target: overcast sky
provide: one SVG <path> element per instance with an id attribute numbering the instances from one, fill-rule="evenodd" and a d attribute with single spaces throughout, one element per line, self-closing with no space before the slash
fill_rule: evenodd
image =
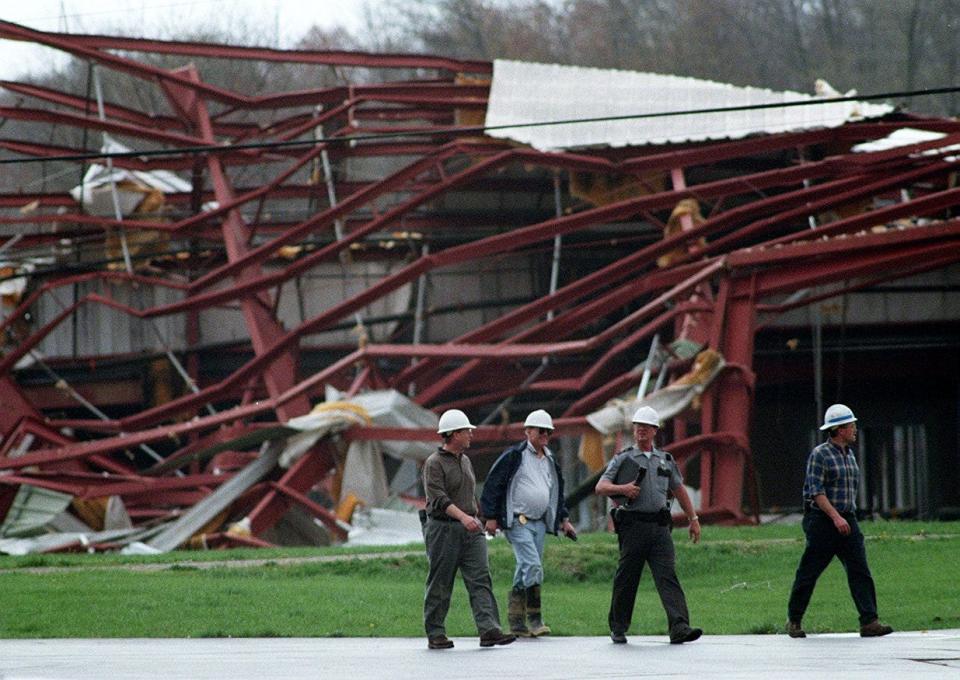
<path id="1" fill-rule="evenodd" d="M 216 26 L 231 28 L 246 25 L 267 36 L 269 46 L 291 47 L 312 25 L 357 27 L 361 19 L 364 0 L 0 0 L 0 18 L 40 30 L 79 33 L 115 33 L 119 29 L 139 37 L 175 37 L 179 30 L 192 26 Z M 0 39 L 0 79 L 17 79 L 27 73 L 42 73 L 63 62 L 60 52 L 42 47 L 31 47 L 22 42 Z"/>

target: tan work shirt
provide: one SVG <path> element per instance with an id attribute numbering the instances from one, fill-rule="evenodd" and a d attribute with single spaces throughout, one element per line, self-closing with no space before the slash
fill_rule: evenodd
<path id="1" fill-rule="evenodd" d="M 476 481 L 472 464 L 466 455 L 452 453 L 440 447 L 436 452 L 430 455 L 424 463 L 423 478 L 426 495 L 426 509 L 428 514 L 436 518 L 447 519 L 446 509 L 451 503 L 469 515 L 476 516 L 478 512 L 478 505 L 476 497 Z"/>

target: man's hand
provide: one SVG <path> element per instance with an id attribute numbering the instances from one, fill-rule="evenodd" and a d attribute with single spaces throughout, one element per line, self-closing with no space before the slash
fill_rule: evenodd
<path id="1" fill-rule="evenodd" d="M 701 534 L 701 528 L 700 523 L 698 518 L 692 519 L 689 524 L 689 534 L 692 541 L 695 544 L 699 542 Z"/>
<path id="2" fill-rule="evenodd" d="M 577 539 L 577 534 L 573 526 L 569 521 L 570 520 L 565 520 L 561 528 L 562 532 L 569 538 L 574 541 L 578 540 Z"/>
<path id="3" fill-rule="evenodd" d="M 640 487 L 632 483 L 628 484 L 619 485 L 619 490 L 620 494 L 626 497 L 631 500 L 635 499 L 639 496 L 640 492 Z"/>
<path id="4" fill-rule="evenodd" d="M 837 514 L 833 519 L 834 526 L 841 535 L 846 536 L 851 533 L 851 528 L 849 524 L 841 515 Z"/>
<path id="5" fill-rule="evenodd" d="M 487 519 L 485 525 L 487 535 L 493 536 L 495 535 L 499 527 L 498 521 L 495 519 Z"/>
<path id="6" fill-rule="evenodd" d="M 846 536 L 851 533 L 851 528 L 849 524 L 829 501 L 825 494 L 821 493 L 816 495 L 813 500 L 817 507 L 831 519 L 836 529 L 841 535 Z"/>
<path id="7" fill-rule="evenodd" d="M 478 518 L 468 515 L 464 515 L 464 517 L 460 520 L 462 525 L 469 532 L 474 533 L 483 531 L 483 526 Z"/>

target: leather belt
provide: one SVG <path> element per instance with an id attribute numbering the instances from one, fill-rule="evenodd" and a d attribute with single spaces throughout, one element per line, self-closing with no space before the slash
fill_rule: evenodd
<path id="1" fill-rule="evenodd" d="M 433 515 L 429 515 L 429 518 L 432 520 L 441 522 L 458 523 L 461 521 L 448 515 L 440 516 Z"/>
<path id="2" fill-rule="evenodd" d="M 530 517 L 522 513 L 514 513 L 514 516 L 521 525 L 525 525 L 530 521 L 539 521 L 543 520 L 543 516 L 536 518 Z"/>

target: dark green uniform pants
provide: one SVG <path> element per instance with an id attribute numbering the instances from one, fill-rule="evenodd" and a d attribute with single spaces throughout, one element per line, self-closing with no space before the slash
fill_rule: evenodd
<path id="1" fill-rule="evenodd" d="M 493 592 L 488 563 L 487 546 L 483 532 L 470 533 L 458 522 L 441 521 L 430 518 L 426 523 L 424 529 L 427 556 L 429 565 L 424 602 L 424 626 L 428 637 L 445 634 L 445 619 L 448 612 L 457 571 L 460 571 L 469 596 L 470 603 L 477 629 L 480 634 L 500 627 L 498 608 Z"/>

